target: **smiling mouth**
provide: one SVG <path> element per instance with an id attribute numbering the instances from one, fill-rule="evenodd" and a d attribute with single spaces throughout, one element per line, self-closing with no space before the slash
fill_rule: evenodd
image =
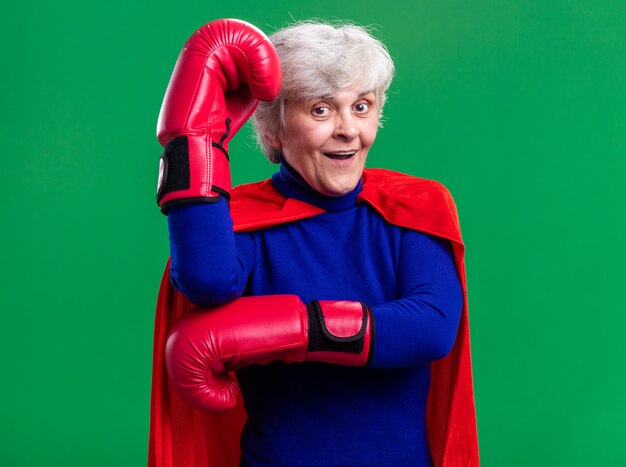
<path id="1" fill-rule="evenodd" d="M 338 160 L 345 160 L 349 159 L 355 155 L 357 151 L 339 151 L 335 152 L 324 152 L 323 155 L 331 159 Z"/>

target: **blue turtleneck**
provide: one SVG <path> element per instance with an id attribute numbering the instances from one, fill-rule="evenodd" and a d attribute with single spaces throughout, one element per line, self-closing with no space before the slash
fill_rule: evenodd
<path id="1" fill-rule="evenodd" d="M 368 368 L 354 368 L 318 363 L 253 365 L 237 372 L 248 415 L 242 438 L 242 465 L 305 466 L 431 465 L 426 430 L 425 415 L 430 376 L 430 362 L 446 355 L 454 342 L 462 303 L 462 295 L 448 241 L 389 224 L 365 203 L 358 201 L 361 183 L 351 192 L 341 197 L 323 196 L 311 189 L 295 170 L 283 163 L 279 172 L 273 174 L 272 183 L 283 195 L 323 208 L 326 212 L 310 218 L 252 232 L 234 234 L 227 204 L 223 202 L 173 207 L 168 216 L 172 261 L 171 278 L 174 286 L 195 303 L 211 306 L 229 301 L 241 295 L 296 294 L 305 302 L 316 299 L 337 299 L 361 301 L 370 306 L 377 322 L 373 361 Z"/>

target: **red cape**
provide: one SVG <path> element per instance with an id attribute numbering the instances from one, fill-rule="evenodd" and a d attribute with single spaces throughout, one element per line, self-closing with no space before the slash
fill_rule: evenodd
<path id="1" fill-rule="evenodd" d="M 456 207 L 449 192 L 440 183 L 380 169 L 365 169 L 363 176 L 363 189 L 358 199 L 368 203 L 390 223 L 450 240 L 465 299 L 458 332 L 454 345 L 448 356 L 431 364 L 431 382 L 427 412 L 427 427 L 434 466 L 453 467 L 479 466 L 479 458 L 471 364 L 464 253 Z M 170 285 L 168 262 L 160 287 L 155 321 L 149 452 L 148 465 L 152 467 L 239 466 L 239 437 L 246 416 L 241 399 L 235 409 L 224 414 L 205 413 L 192 408 L 178 397 L 168 382 L 163 356 L 166 333 L 177 318 L 193 306 Z M 231 213 L 236 231 L 251 231 L 313 216 L 322 213 L 321 209 L 293 199 L 286 199 L 267 181 L 239 186 L 232 191 Z"/>

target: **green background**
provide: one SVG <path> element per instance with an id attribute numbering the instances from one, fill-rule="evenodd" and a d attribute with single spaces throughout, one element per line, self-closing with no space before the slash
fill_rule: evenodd
<path id="1" fill-rule="evenodd" d="M 626 198 L 626 4 L 622 1 L 373 1 L 177 2 L 112 0 L 108 2 L 13 2 L 3 6 L 0 25 L 2 63 L 0 128 L 2 145 L 0 174 L 2 266 L 0 272 L 2 319 L 0 346 L 0 464 L 8 466 L 140 466 L 146 462 L 153 316 L 157 288 L 168 251 L 166 221 L 154 203 L 160 147 L 155 139 L 156 116 L 178 52 L 189 35 L 205 22 L 222 17 L 242 17 L 268 32 L 293 20 L 314 17 L 349 19 L 378 28 L 398 67 L 385 112 L 386 122 L 370 154 L 369 167 L 380 166 L 442 181 L 457 199 L 466 245 L 476 396 L 483 466 L 549 466 L 626 465 L 624 336 L 624 202 Z M 235 183 L 264 179 L 275 169 L 259 154 L 246 127 L 231 146 Z"/>

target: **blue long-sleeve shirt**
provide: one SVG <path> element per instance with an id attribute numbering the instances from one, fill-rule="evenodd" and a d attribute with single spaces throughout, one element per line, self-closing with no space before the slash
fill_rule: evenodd
<path id="1" fill-rule="evenodd" d="M 296 294 L 305 302 L 315 299 L 360 300 L 371 307 L 377 324 L 372 364 L 366 368 L 353 368 L 318 363 L 253 365 L 237 373 L 248 415 L 242 438 L 242 465 L 303 466 L 431 465 L 425 420 L 431 361 L 445 356 L 454 342 L 462 303 L 462 293 L 448 241 L 389 224 L 366 204 L 357 202 L 360 183 L 353 192 L 339 198 L 322 196 L 310 189 L 294 170 L 284 164 L 271 181 L 283 195 L 301 200 L 325 209 L 325 213 L 306 219 L 252 232 L 234 234 L 226 202 L 171 208 L 169 216 L 172 264 L 171 277 L 174 286 L 195 303 L 209 306 L 227 302 L 241 295 Z"/>

